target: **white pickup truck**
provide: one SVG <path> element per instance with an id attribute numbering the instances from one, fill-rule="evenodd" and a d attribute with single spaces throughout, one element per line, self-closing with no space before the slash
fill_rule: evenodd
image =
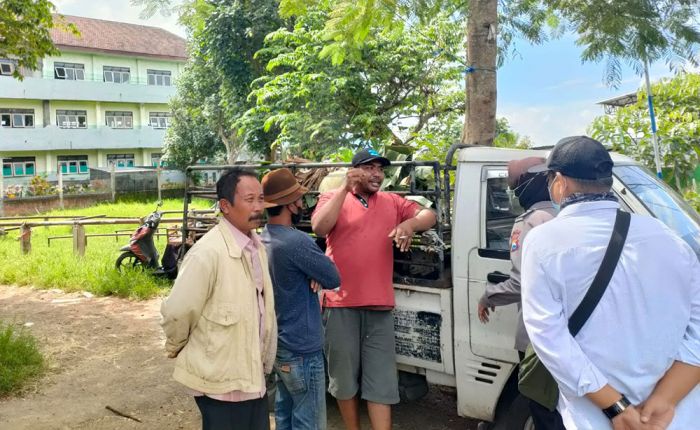
<path id="1" fill-rule="evenodd" d="M 456 145 L 449 151 L 445 165 L 435 162 L 404 162 L 395 164 L 410 172 L 410 180 L 401 193 L 427 197 L 438 211 L 440 223 L 432 234 L 422 234 L 421 244 L 415 243 L 410 254 L 396 251 L 394 281 L 396 301 L 395 317 L 397 361 L 400 374 L 400 391 L 403 400 L 413 400 L 426 393 L 428 383 L 456 388 L 458 415 L 492 422 L 491 429 L 506 430 L 534 429 L 525 400 L 518 394 L 516 381 L 518 357 L 514 345 L 517 317 L 517 305 L 496 308 L 488 324 L 479 323 L 476 310 L 477 304 L 487 285 L 507 279 L 510 271 L 509 240 L 514 219 L 524 211 L 507 191 L 507 161 L 533 156 L 547 157 L 548 150 L 513 150 L 483 147 L 463 147 Z M 657 217 L 686 240 L 700 257 L 700 216 L 672 190 L 636 162 L 624 156 L 614 154 L 614 190 L 624 210 Z M 188 213 L 188 204 L 193 196 L 214 198 L 215 192 L 211 188 L 197 187 L 187 180 L 183 230 L 183 237 L 198 237 L 208 230 L 210 224 L 199 226 L 197 218 Z M 246 167 L 261 169 L 284 167 L 301 170 L 348 166 L 341 163 L 310 163 L 282 165 L 251 165 Z M 232 166 L 191 166 L 186 173 L 191 178 L 199 172 L 225 169 Z M 423 188 L 416 172 L 417 167 L 432 173 L 432 184 Z M 457 162 L 454 168 L 452 157 L 456 154 Z M 450 182 L 454 182 L 454 194 L 450 189 Z"/>
<path id="2" fill-rule="evenodd" d="M 422 381 L 456 388 L 458 415 L 494 422 L 490 428 L 508 430 L 533 429 L 526 402 L 517 393 L 516 381 L 518 356 L 513 346 L 517 317 L 517 305 L 497 308 L 487 324 L 480 323 L 476 311 L 478 301 L 489 283 L 497 283 L 507 278 L 511 266 L 509 256 L 509 237 L 514 219 L 523 212 L 515 199 L 510 199 L 507 190 L 507 161 L 533 156 L 547 157 L 548 150 L 514 150 L 480 147 L 467 147 L 458 150 L 454 183 L 454 210 L 447 214 L 451 222 L 451 248 L 445 263 L 451 270 L 444 272 L 450 282 L 435 282 L 438 286 L 395 283 L 396 307 L 395 311 L 398 363 L 401 374 L 401 391 L 408 399 L 425 392 Z M 657 217 L 687 241 L 700 257 L 700 216 L 673 191 L 635 161 L 614 153 L 614 190 L 624 210 Z M 445 165 L 452 165 L 451 153 Z"/>

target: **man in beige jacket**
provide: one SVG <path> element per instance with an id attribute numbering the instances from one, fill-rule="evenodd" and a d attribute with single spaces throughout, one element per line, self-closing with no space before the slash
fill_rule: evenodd
<path id="1" fill-rule="evenodd" d="M 217 196 L 223 216 L 218 225 L 199 240 L 186 255 L 170 295 L 162 304 L 162 324 L 166 337 L 166 349 L 170 357 L 176 357 L 174 379 L 190 389 L 202 415 L 202 429 L 207 430 L 269 430 L 265 376 L 271 372 L 276 352 L 277 331 L 272 288 L 265 249 L 254 230 L 261 225 L 264 203 L 262 187 L 253 171 L 235 168 L 222 175 L 217 184 Z"/>

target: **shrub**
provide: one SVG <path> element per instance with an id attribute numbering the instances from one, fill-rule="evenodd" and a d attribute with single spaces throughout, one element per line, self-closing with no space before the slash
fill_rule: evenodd
<path id="1" fill-rule="evenodd" d="M 44 370 L 44 359 L 38 348 L 35 338 L 24 329 L 10 324 L 5 324 L 0 322 L 0 396 L 4 396 L 18 390 L 31 380 L 42 374 Z"/>

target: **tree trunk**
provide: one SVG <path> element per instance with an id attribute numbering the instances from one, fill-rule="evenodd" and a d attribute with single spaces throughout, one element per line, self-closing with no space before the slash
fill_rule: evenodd
<path id="1" fill-rule="evenodd" d="M 497 0 L 471 0 L 469 7 L 469 16 L 467 22 L 467 38 L 466 45 L 468 69 L 466 75 L 466 105 L 464 126 L 460 143 L 469 144 L 491 146 L 495 137 L 497 97 L 497 81 L 496 77 L 497 55 L 497 22 L 498 18 L 497 5 Z"/>
<path id="2" fill-rule="evenodd" d="M 237 161 L 240 150 L 240 143 L 235 135 L 231 138 L 228 136 L 226 134 L 220 126 L 218 133 L 220 138 L 224 144 L 226 151 L 226 161 L 228 165 L 233 165 Z"/>

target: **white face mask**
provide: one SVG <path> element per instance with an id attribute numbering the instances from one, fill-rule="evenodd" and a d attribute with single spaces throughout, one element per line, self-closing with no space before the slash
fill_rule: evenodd
<path id="1" fill-rule="evenodd" d="M 556 175 L 554 180 L 549 184 L 548 189 L 548 193 L 550 197 L 550 199 L 555 210 L 558 212 L 561 210 L 561 202 L 557 203 L 557 201 L 556 203 L 552 194 L 552 188 L 555 182 L 560 176 Z"/>

